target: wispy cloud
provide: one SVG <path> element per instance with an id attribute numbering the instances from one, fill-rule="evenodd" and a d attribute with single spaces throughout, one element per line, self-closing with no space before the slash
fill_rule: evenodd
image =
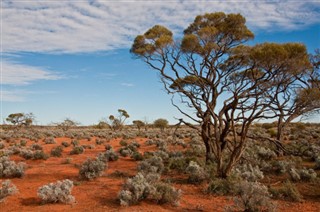
<path id="1" fill-rule="evenodd" d="M 122 86 L 129 87 L 134 87 L 134 84 L 130 83 L 121 83 Z"/>
<path id="2" fill-rule="evenodd" d="M 34 81 L 41 80 L 55 80 L 60 79 L 63 77 L 55 73 L 49 71 L 44 68 L 35 67 L 17 63 L 9 60 L 3 60 L 1 65 L 1 84 L 6 85 L 14 85 L 16 86 L 27 85 Z"/>
<path id="3" fill-rule="evenodd" d="M 256 0 L 248 1 L 228 1 L 216 0 L 212 1 L 202 0 L 183 1 L 179 0 L 161 1 L 141 1 L 137 0 L 125 1 L 110 1 L 102 0 L 74 1 L 70 0 L 60 1 L 25 1 L 3 0 L 2 7 L 2 33 L 3 51 L 7 53 L 14 52 L 44 52 L 65 53 L 101 51 L 129 47 L 133 38 L 155 24 L 165 25 L 174 31 L 179 32 L 191 22 L 196 15 L 215 11 L 234 12 L 243 14 L 246 18 L 249 26 L 254 29 L 272 30 L 276 29 L 283 30 L 293 30 L 320 23 L 320 6 L 318 1 L 274 0 L 260 1 Z"/>
<path id="4" fill-rule="evenodd" d="M 3 102 L 24 102 L 26 98 L 25 99 L 26 92 L 24 91 L 12 91 L 4 90 L 0 90 L 0 95 L 2 103 Z"/>

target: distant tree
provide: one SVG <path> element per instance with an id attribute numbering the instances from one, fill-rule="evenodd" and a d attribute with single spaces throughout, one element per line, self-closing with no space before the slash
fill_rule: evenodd
<path id="1" fill-rule="evenodd" d="M 164 131 L 165 128 L 168 127 L 168 121 L 165 119 L 160 118 L 160 119 L 155 120 L 153 124 L 155 128 L 156 127 L 161 129 L 161 131 Z"/>
<path id="2" fill-rule="evenodd" d="M 33 123 L 35 119 L 33 113 L 26 113 L 28 114 L 22 113 L 12 113 L 14 114 L 10 114 L 6 119 L 6 121 L 16 126 L 31 126 Z"/>
<path id="3" fill-rule="evenodd" d="M 180 102 L 189 108 L 185 110 L 172 100 L 172 104 L 185 116 L 198 125 L 198 127 L 182 119 L 184 124 L 197 130 L 201 136 L 206 149 L 206 161 L 214 160 L 217 165 L 217 175 L 223 178 L 227 177 L 233 168 L 240 160 L 247 144 L 249 128 L 254 121 L 276 117 L 270 106 L 275 102 L 276 94 L 287 88 L 282 86 L 286 81 L 282 74 L 295 71 L 300 72 L 306 70 L 310 65 L 304 44 L 290 43 L 286 44 L 266 43 L 249 46 L 243 44 L 255 36 L 247 27 L 245 18 L 239 14 L 226 14 L 222 12 L 198 15 L 194 20 L 184 31 L 184 37 L 180 40 L 174 41 L 172 32 L 164 26 L 157 25 L 148 30 L 142 35 L 138 35 L 134 40 L 131 51 L 134 55 L 141 59 L 149 66 L 158 72 L 165 89 L 168 93 L 179 97 Z"/>
<path id="4" fill-rule="evenodd" d="M 95 127 L 99 129 L 103 129 L 110 128 L 110 125 L 106 122 L 107 121 L 101 120 L 99 122 Z"/>
<path id="5" fill-rule="evenodd" d="M 115 130 L 121 130 L 123 127 L 125 120 L 129 118 L 130 117 L 128 113 L 126 113 L 128 112 L 122 109 L 118 109 L 118 113 L 119 113 L 117 117 L 113 116 L 115 115 L 110 115 L 109 118 L 111 124 L 110 124 L 112 129 Z"/>
<path id="6" fill-rule="evenodd" d="M 133 125 L 137 127 L 140 132 L 141 128 L 145 126 L 145 123 L 143 121 L 139 120 L 135 120 L 131 123 L 133 123 Z"/>
<path id="7" fill-rule="evenodd" d="M 75 127 L 75 126 L 79 125 L 79 123 L 75 121 L 70 119 L 71 118 L 66 118 L 65 120 L 61 122 L 56 124 L 58 128 L 60 128 L 64 131 L 68 131 L 71 127 Z"/>

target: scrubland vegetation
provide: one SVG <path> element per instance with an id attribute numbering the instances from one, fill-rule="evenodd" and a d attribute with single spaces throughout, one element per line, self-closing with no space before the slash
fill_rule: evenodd
<path id="1" fill-rule="evenodd" d="M 33 197 L 31 207 L 43 207 L 48 203 L 59 203 L 49 207 L 66 207 L 70 204 L 75 208 L 89 197 L 80 192 L 74 194 L 72 190 L 90 189 L 95 191 L 97 196 L 107 202 L 91 200 L 88 201 L 101 209 L 110 201 L 115 204 L 109 207 L 136 207 L 142 210 L 159 204 L 160 209 L 173 210 L 179 210 L 185 208 L 196 211 L 196 206 L 205 211 L 211 210 L 224 211 L 274 211 L 289 210 L 282 203 L 287 202 L 291 208 L 296 204 L 309 204 L 312 210 L 319 209 L 320 181 L 320 171 L 319 167 L 320 153 L 320 124 L 314 124 L 292 123 L 285 132 L 283 146 L 290 154 L 280 156 L 276 154 L 277 147 L 274 143 L 267 140 L 255 140 L 251 139 L 241 159 L 227 178 L 222 178 L 217 174 L 217 164 L 213 161 L 206 164 L 205 147 L 197 131 L 184 126 L 177 128 L 169 125 L 163 129 L 148 126 L 148 130 L 140 130 L 133 126 L 125 126 L 122 130 L 116 131 L 109 129 L 97 129 L 93 127 L 73 127 L 66 131 L 58 127 L 36 127 L 15 129 L 8 127 L 1 130 L 0 170 L 2 183 L 0 193 L 3 204 L 8 205 L 15 201 L 16 207 L 29 207 L 19 202 L 18 198 L 22 199 L 29 195 Z M 276 130 L 276 123 L 253 124 L 250 134 L 271 139 L 273 135 L 272 130 Z M 212 205 L 200 205 L 203 198 L 209 198 L 214 203 L 216 198 L 225 198 L 226 202 L 219 209 Z M 38 180 L 33 178 L 31 170 L 42 167 L 50 171 L 50 176 L 46 182 L 46 174 L 37 171 Z M 24 185 L 37 180 L 38 189 L 27 190 Z M 199 205 L 187 205 L 191 191 Z M 104 186 L 112 188 L 104 198 L 102 190 Z M 59 170 L 64 170 L 62 174 L 58 174 Z M 89 184 L 97 180 L 96 184 Z"/>

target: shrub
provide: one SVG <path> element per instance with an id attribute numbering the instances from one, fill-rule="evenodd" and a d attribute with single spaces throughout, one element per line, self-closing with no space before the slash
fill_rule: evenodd
<path id="1" fill-rule="evenodd" d="M 20 143 L 21 146 L 26 146 L 27 142 L 26 140 L 21 140 Z"/>
<path id="2" fill-rule="evenodd" d="M 292 180 L 295 181 L 303 180 L 306 181 L 311 181 L 316 179 L 317 178 L 317 174 L 313 169 L 309 169 L 307 170 L 306 168 L 300 169 L 291 168 L 289 172 L 289 174 Z"/>
<path id="3" fill-rule="evenodd" d="M 168 168 L 171 169 L 181 171 L 185 171 L 188 165 L 188 164 L 185 157 L 181 156 L 183 157 L 171 157 L 168 162 Z"/>
<path id="4" fill-rule="evenodd" d="M 32 144 L 30 148 L 34 150 L 43 150 L 43 147 L 39 144 Z"/>
<path id="5" fill-rule="evenodd" d="M 63 150 L 63 146 L 56 146 L 58 147 L 54 147 L 51 151 L 51 156 L 57 157 L 61 157 Z"/>
<path id="6" fill-rule="evenodd" d="M 286 181 L 282 187 L 277 189 L 271 188 L 270 191 L 273 197 L 283 199 L 290 200 L 288 201 L 301 202 L 302 200 L 302 196 L 294 184 L 293 185 L 290 181 Z"/>
<path id="7" fill-rule="evenodd" d="M 70 153 L 71 155 L 76 154 L 82 154 L 84 152 L 84 148 L 81 146 L 74 146 Z"/>
<path id="8" fill-rule="evenodd" d="M 5 198 L 16 193 L 18 190 L 14 184 L 12 184 L 10 180 L 6 180 L 1 183 L 0 192 L 0 202 L 4 201 Z"/>
<path id="9" fill-rule="evenodd" d="M 72 203 L 76 200 L 75 199 L 71 194 L 71 193 L 73 186 L 73 181 L 67 179 L 62 181 L 58 181 L 55 183 L 51 183 L 47 185 L 45 185 L 39 188 L 37 193 L 44 203 L 58 203 L 56 202 L 65 203 Z"/>
<path id="10" fill-rule="evenodd" d="M 271 196 L 268 191 L 267 187 L 263 185 L 258 182 L 253 182 L 241 181 L 238 187 L 238 196 L 233 199 L 234 201 L 234 205 L 229 208 L 233 211 L 239 211 L 237 210 L 246 211 L 273 211 L 275 210 L 275 206 L 271 201 Z"/>
<path id="11" fill-rule="evenodd" d="M 31 150 L 27 149 L 22 149 L 24 150 L 21 150 L 19 155 L 25 159 L 28 160 L 28 159 L 32 159 L 34 154 L 35 153 Z"/>
<path id="12" fill-rule="evenodd" d="M 66 141 L 64 141 L 60 144 L 65 147 L 69 147 L 70 145 L 71 144 Z"/>
<path id="13" fill-rule="evenodd" d="M 127 141 L 126 141 L 123 139 L 118 143 L 122 146 L 127 146 L 128 145 Z"/>
<path id="14" fill-rule="evenodd" d="M 55 140 L 53 139 L 55 138 L 45 138 L 44 140 L 45 144 L 56 144 Z"/>
<path id="15" fill-rule="evenodd" d="M 33 155 L 33 160 L 41 160 L 42 159 L 47 160 L 49 158 L 48 154 L 44 153 L 42 150 L 36 150 Z"/>
<path id="16" fill-rule="evenodd" d="M 106 163 L 102 161 L 97 158 L 96 159 L 92 159 L 88 158 L 81 166 L 79 172 L 79 176 L 81 179 L 90 180 L 98 177 L 102 175 L 107 167 Z"/>
<path id="17" fill-rule="evenodd" d="M 127 206 L 139 203 L 142 200 L 147 198 L 154 188 L 153 187 L 146 179 L 143 174 L 139 173 L 134 177 L 133 178 L 129 178 L 123 186 L 122 190 L 119 192 L 118 197 L 122 206 Z"/>
<path id="18" fill-rule="evenodd" d="M 241 177 L 243 179 L 249 181 L 257 181 L 264 178 L 263 172 L 261 171 L 260 170 L 258 166 L 254 166 L 254 167 L 250 164 L 243 164 L 242 166 L 238 166 L 235 170 L 234 168 L 234 174 Z"/>
<path id="19" fill-rule="evenodd" d="M 5 146 L 3 142 L 1 140 L 0 142 L 0 149 L 4 149 Z"/>
<path id="20" fill-rule="evenodd" d="M 13 161 L 11 161 L 8 157 L 4 156 L 2 157 L 0 157 L 0 177 L 12 178 L 17 177 L 21 177 L 24 175 L 25 167 L 23 163 L 19 163 L 17 164 Z"/>
<path id="21" fill-rule="evenodd" d="M 140 152 L 136 151 L 131 154 L 131 158 L 136 161 L 139 161 L 143 160 L 143 156 Z"/>
<path id="22" fill-rule="evenodd" d="M 155 190 L 154 188 L 152 195 L 151 193 L 151 198 L 156 200 L 158 204 L 161 204 L 170 203 L 176 206 L 178 206 L 181 195 L 181 191 L 180 189 L 178 190 L 173 187 L 170 185 L 169 184 L 160 182 L 155 184 Z"/>
<path id="23" fill-rule="evenodd" d="M 121 156 L 126 157 L 132 154 L 132 152 L 129 148 L 125 147 L 123 147 L 119 149 L 119 152 Z"/>
<path id="24" fill-rule="evenodd" d="M 186 167 L 186 172 L 189 176 L 188 181 L 191 183 L 195 183 L 195 184 L 203 182 L 204 180 L 208 178 L 208 175 L 204 169 L 195 162 L 194 161 L 190 161 L 190 162 L 187 168 Z"/>
<path id="25" fill-rule="evenodd" d="M 73 140 L 72 139 L 71 144 L 75 147 L 79 145 L 79 141 L 77 140 Z"/>
<path id="26" fill-rule="evenodd" d="M 108 150 L 104 153 L 100 153 L 98 156 L 99 160 L 103 161 L 104 162 L 113 161 L 117 161 L 119 158 L 119 156 L 112 148 Z"/>
<path id="27" fill-rule="evenodd" d="M 163 161 L 160 157 L 156 157 L 156 156 L 145 160 L 139 163 L 137 169 L 140 173 L 141 172 L 146 175 L 146 174 L 151 173 L 156 173 L 161 174 L 164 169 L 164 166 Z"/>
<path id="28" fill-rule="evenodd" d="M 209 193 L 220 195 L 224 195 L 235 194 L 236 192 L 235 186 L 236 184 L 235 182 L 229 179 L 224 179 L 216 178 L 218 179 L 213 179 L 209 184 L 207 191 Z"/>
<path id="29" fill-rule="evenodd" d="M 271 160 L 269 159 L 275 158 L 277 157 L 276 153 L 272 150 L 264 147 L 258 147 L 257 152 L 258 156 L 262 159 L 267 160 Z"/>

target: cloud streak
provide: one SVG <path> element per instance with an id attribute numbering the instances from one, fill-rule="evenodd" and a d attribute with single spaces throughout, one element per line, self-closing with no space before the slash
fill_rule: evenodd
<path id="1" fill-rule="evenodd" d="M 320 7 L 318 1 L 256 1 L 219 1 L 196 0 L 186 1 L 141 1 L 137 0 L 125 1 L 109 1 L 101 0 L 79 1 L 24 1 L 4 0 L 2 6 L 2 21 L 3 25 L 2 32 L 3 51 L 6 53 L 19 52 L 77 53 L 102 51 L 120 48 L 128 48 L 136 35 L 142 33 L 147 29 L 156 24 L 161 24 L 167 26 L 175 32 L 181 32 L 193 19 L 196 15 L 208 12 L 223 11 L 227 13 L 241 13 L 246 17 L 249 27 L 256 30 L 272 30 L 276 29 L 283 30 L 293 30 L 320 23 Z"/>
<path id="2" fill-rule="evenodd" d="M 27 85 L 35 81 L 42 80 L 54 80 L 61 79 L 62 77 L 56 74 L 46 70 L 43 68 L 34 67 L 21 64 L 8 60 L 2 60 L 1 69 L 1 84 L 6 85 L 11 85 L 18 86 Z"/>

